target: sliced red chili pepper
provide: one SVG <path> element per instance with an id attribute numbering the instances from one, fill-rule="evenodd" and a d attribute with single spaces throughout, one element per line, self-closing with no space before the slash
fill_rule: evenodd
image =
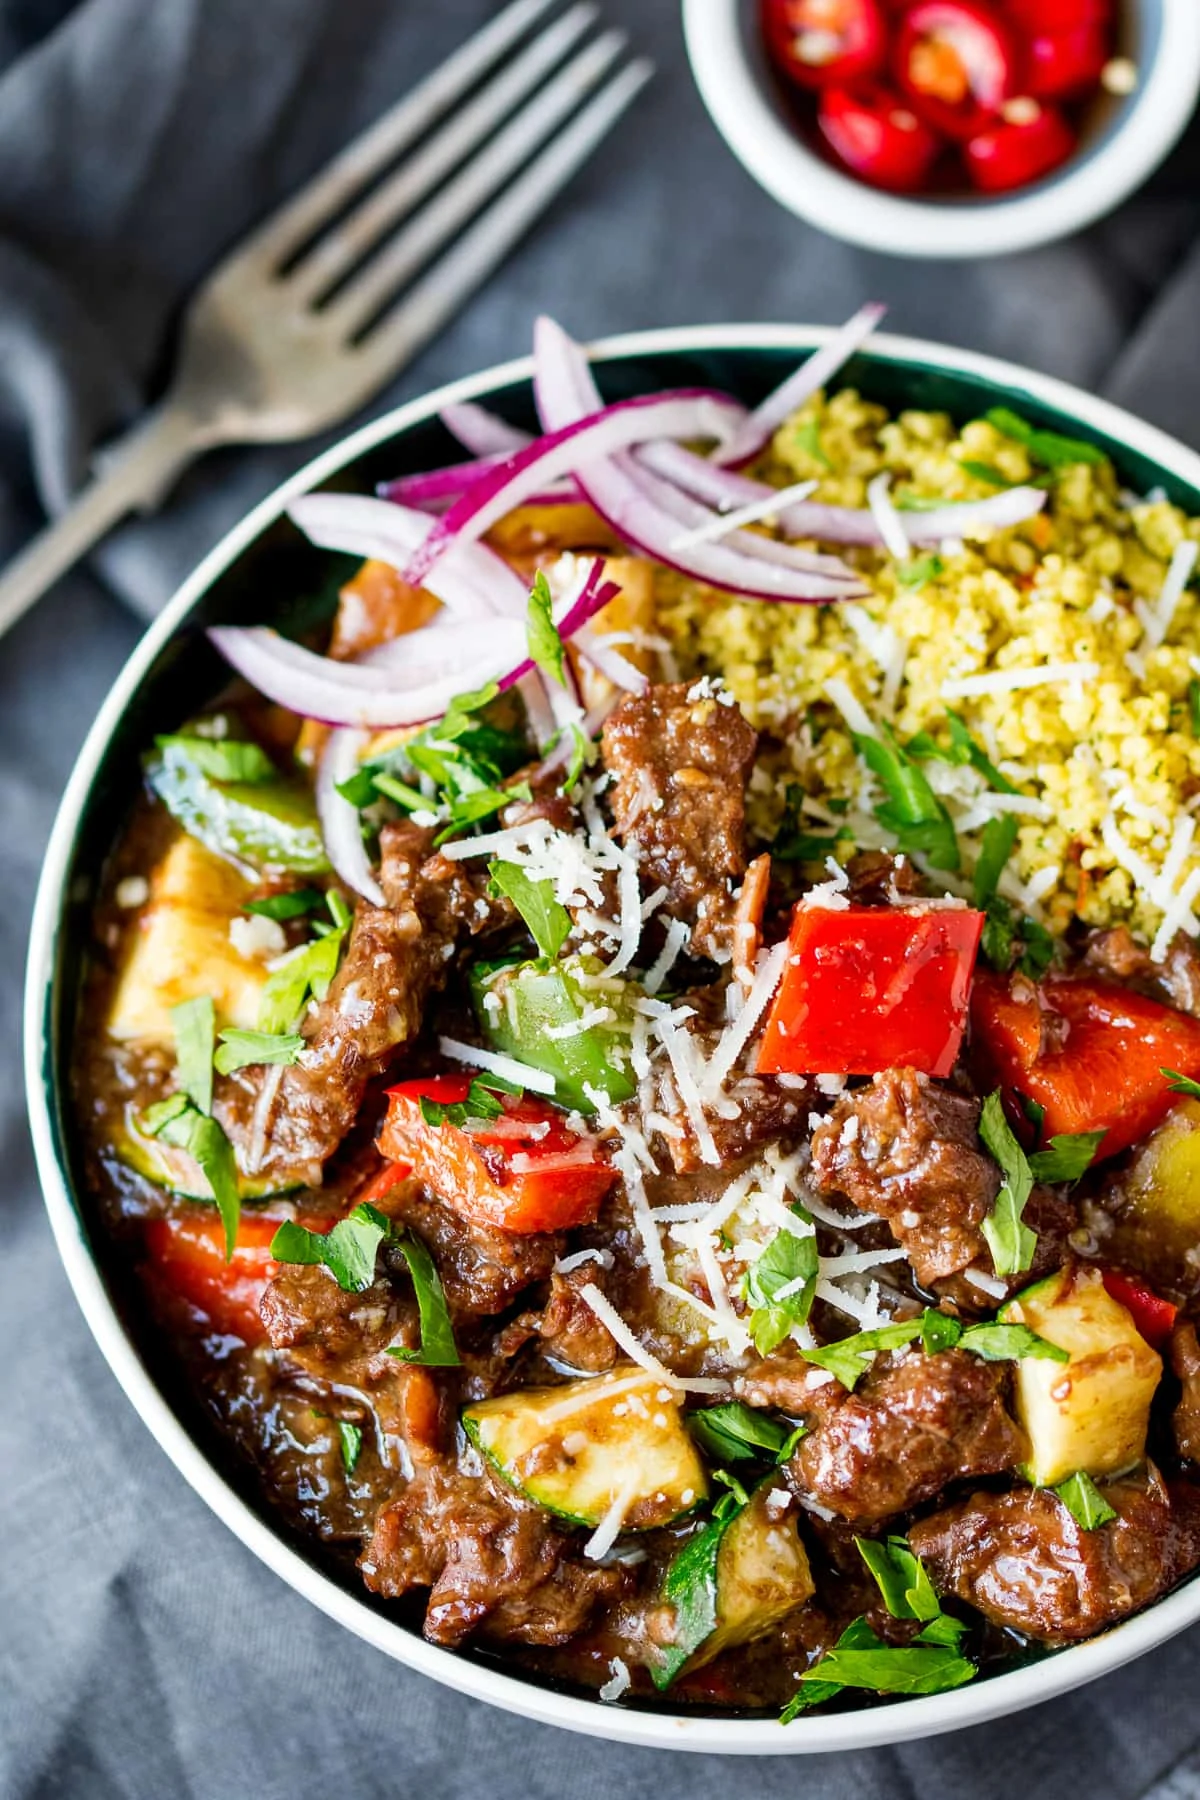
<path id="1" fill-rule="evenodd" d="M 973 184 L 983 192 L 1001 192 L 1028 185 L 1046 175 L 1069 158 L 1077 145 L 1074 131 L 1057 110 L 1025 97 L 1010 104 L 1007 118 L 972 137 L 964 148 L 964 158 Z"/>
<path id="2" fill-rule="evenodd" d="M 1109 30 L 1105 21 L 1097 19 L 1057 31 L 1037 31 L 1030 35 L 1026 47 L 1026 67 L 1024 85 L 1029 94 L 1040 99 L 1056 99 L 1077 95 L 1097 86 L 1111 54 Z"/>
<path id="3" fill-rule="evenodd" d="M 594 1138 L 568 1130 L 562 1112 L 538 1098 L 502 1096 L 503 1115 L 462 1128 L 449 1122 L 426 1124 L 420 1105 L 421 1099 L 452 1106 L 467 1100 L 471 1076 L 448 1075 L 406 1082 L 388 1090 L 389 1109 L 377 1143 L 383 1156 L 410 1167 L 413 1175 L 454 1211 L 474 1222 L 517 1233 L 548 1232 L 592 1221 L 616 1176 Z"/>
<path id="4" fill-rule="evenodd" d="M 1017 88 L 1019 53 L 1011 27 L 997 11 L 974 0 L 919 0 L 902 16 L 896 38 L 893 64 L 897 82 L 915 110 L 930 126 L 950 137 L 964 141 L 984 129 Z"/>
<path id="5" fill-rule="evenodd" d="M 818 106 L 818 127 L 840 161 L 863 180 L 892 191 L 909 192 L 922 187 L 943 145 L 938 136 L 899 96 L 880 85 L 872 84 L 854 88 L 829 88 L 821 94 Z"/>
<path id="6" fill-rule="evenodd" d="M 1026 980 L 978 972 L 971 1000 L 972 1045 L 990 1078 L 1002 1084 L 1014 1102 L 1022 1095 L 1044 1107 L 1043 1136 L 1105 1130 L 1097 1158 L 1109 1157 L 1139 1140 L 1167 1113 L 1175 1099 L 1163 1068 L 1200 1078 L 1200 1021 L 1116 984 L 1061 978 L 1047 981 L 1038 989 Z"/>
<path id="7" fill-rule="evenodd" d="M 760 0 L 761 26 L 767 50 L 780 72 L 789 80 L 809 89 L 847 83 L 871 74 L 883 63 L 887 46 L 886 26 L 877 0 Z"/>
<path id="8" fill-rule="evenodd" d="M 927 911 L 853 906 L 840 910 L 800 906 L 793 916 L 787 964 L 766 1028 L 757 1064 L 760 1072 L 871 1074 L 893 1067 L 909 1067 L 934 1076 L 948 1076 L 956 1060 L 966 1021 L 971 973 L 984 920 L 981 913 L 964 909 Z"/>
<path id="9" fill-rule="evenodd" d="M 1003 0 L 1003 10 L 1022 32 L 1031 34 L 1038 31 L 1057 33 L 1082 25 L 1109 21 L 1112 11 L 1111 0 Z"/>
<path id="10" fill-rule="evenodd" d="M 213 1207 L 199 1205 L 147 1222 L 143 1239 L 152 1282 L 189 1302 L 219 1332 L 237 1337 L 250 1346 L 262 1342 L 265 1335 L 259 1314 L 259 1304 L 267 1285 L 279 1268 L 270 1256 L 270 1244 L 281 1220 L 243 1211 L 239 1226 L 238 1241 L 229 1263 L 225 1261 L 224 1226 Z"/>
<path id="11" fill-rule="evenodd" d="M 1107 1269 L 1102 1274 L 1103 1284 L 1111 1296 L 1127 1308 L 1138 1331 L 1153 1348 L 1162 1350 L 1169 1338 L 1179 1309 L 1176 1305 L 1158 1295 L 1139 1277 L 1118 1269 Z"/>

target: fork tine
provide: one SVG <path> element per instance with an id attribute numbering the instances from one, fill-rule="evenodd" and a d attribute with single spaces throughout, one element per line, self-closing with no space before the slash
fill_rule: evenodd
<path id="1" fill-rule="evenodd" d="M 318 302 L 387 232 L 410 212 L 537 87 L 594 20 L 599 10 L 592 0 L 577 0 L 570 10 L 536 36 L 528 47 L 495 76 L 470 104 L 451 117 L 423 150 L 396 170 L 390 178 L 312 249 L 286 277 L 293 300 Z"/>
<path id="2" fill-rule="evenodd" d="M 276 267 L 282 265 L 396 156 L 415 140 L 508 51 L 556 0 L 512 0 L 510 5 L 465 43 L 406 96 L 342 150 L 305 188 L 286 202 L 234 251 L 231 261 L 255 255 Z"/>
<path id="3" fill-rule="evenodd" d="M 467 300 L 469 299 L 607 135 L 654 72 L 652 62 L 640 58 L 624 68 L 594 96 L 569 125 L 405 296 L 402 303 L 382 316 L 353 352 L 375 382 L 381 383 L 412 357 Z"/>
<path id="4" fill-rule="evenodd" d="M 324 315 L 335 334 L 352 339 L 377 315 L 404 284 L 413 278 L 452 238 L 578 107 L 580 101 L 610 67 L 626 43 L 625 33 L 610 29 L 581 51 L 546 85 L 534 94 L 518 114 L 402 232 L 387 242 L 334 299 Z"/>

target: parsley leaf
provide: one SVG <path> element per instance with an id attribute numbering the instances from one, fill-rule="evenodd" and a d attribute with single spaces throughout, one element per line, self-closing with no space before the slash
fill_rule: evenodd
<path id="1" fill-rule="evenodd" d="M 971 734 L 960 714 L 948 709 L 945 716 L 950 742 L 948 746 L 941 745 L 927 730 L 916 734 L 905 747 L 909 755 L 919 760 L 935 759 L 956 766 L 972 766 L 1000 793 L 1016 794 L 1021 791 L 1000 772 Z"/>
<path id="2" fill-rule="evenodd" d="M 553 883 L 548 879 L 535 881 L 518 865 L 502 861 L 493 861 L 489 866 L 490 887 L 493 894 L 508 896 L 528 928 L 541 955 L 550 959 L 556 958 L 572 929 L 571 916 L 555 897 Z"/>
<path id="3" fill-rule="evenodd" d="M 928 553 L 899 566 L 895 569 L 895 579 L 900 586 L 911 589 L 918 589 L 941 576 L 945 568 L 945 562 L 938 553 Z"/>
<path id="4" fill-rule="evenodd" d="M 977 1667 L 944 1641 L 943 1620 L 938 1618 L 908 1647 L 888 1647 L 862 1618 L 855 1621 L 828 1652 L 801 1677 L 801 1690 L 783 1711 L 780 1722 L 789 1723 L 800 1711 L 829 1698 L 845 1688 L 862 1688 L 879 1693 L 930 1694 L 948 1691 L 974 1679 Z"/>
<path id="5" fill-rule="evenodd" d="M 562 786 L 563 793 L 569 794 L 572 792 L 589 761 L 592 754 L 592 741 L 579 722 L 572 720 L 567 727 L 572 739 L 572 752 Z"/>
<path id="6" fill-rule="evenodd" d="M 1013 485 L 1009 478 L 993 464 L 971 459 L 960 459 L 959 465 L 962 470 L 973 478 L 996 488 L 1007 488 Z"/>
<path id="7" fill-rule="evenodd" d="M 785 795 L 785 811 L 779 828 L 771 844 L 771 856 L 779 862 L 823 862 L 826 857 L 835 852 L 840 841 L 852 840 L 853 834 L 844 824 L 831 833 L 810 832 L 804 820 L 803 803 L 806 797 L 803 788 L 796 784 L 788 784 Z"/>
<path id="8" fill-rule="evenodd" d="M 998 407 L 989 410 L 985 416 L 988 422 L 1004 435 L 1024 445 L 1032 460 L 1049 469 L 1054 469 L 1080 463 L 1099 464 L 1105 461 L 1104 453 L 1093 444 L 1034 427 L 1008 408 Z"/>
<path id="9" fill-rule="evenodd" d="M 215 1026 L 215 1009 L 211 996 L 201 996 L 182 1003 L 171 1009 L 180 1082 L 183 1089 L 199 1112 L 208 1116 L 212 1109 Z"/>
<path id="10" fill-rule="evenodd" d="M 359 804 L 364 805 L 372 802 L 377 793 L 391 800 L 405 812 L 424 811 L 430 804 L 418 789 L 385 771 L 368 776 L 371 790 Z M 361 780 L 357 774 L 339 786 L 339 792 L 347 798 L 354 798 L 347 790 Z"/>
<path id="11" fill-rule="evenodd" d="M 287 1065 L 296 1063 L 304 1047 L 304 1040 L 300 1035 L 267 1033 L 230 1027 L 219 1034 L 220 1042 L 213 1059 L 218 1073 L 227 1075 L 246 1066 Z"/>
<path id="12" fill-rule="evenodd" d="M 461 1128 L 471 1121 L 487 1121 L 501 1117 L 504 1111 L 503 1103 L 496 1094 L 516 1092 L 514 1085 L 498 1077 L 480 1076 L 471 1078 L 466 1099 L 461 1102 L 438 1102 L 426 1096 L 420 1096 L 418 1102 L 422 1120 L 435 1129 L 447 1124 Z"/>
<path id="13" fill-rule="evenodd" d="M 1057 1134 L 1051 1137 L 1048 1147 L 1032 1153 L 1028 1158 L 1030 1169 L 1037 1180 L 1047 1183 L 1076 1182 L 1089 1167 L 1105 1134 L 1103 1129 L 1089 1133 Z"/>
<path id="14" fill-rule="evenodd" d="M 753 1309 L 748 1325 L 759 1356 L 767 1356 L 780 1344 L 794 1326 L 806 1322 L 811 1309 L 818 1275 L 818 1252 L 815 1234 L 802 1235 L 783 1227 L 770 1241 L 748 1270 L 744 1282 L 744 1295 Z"/>
<path id="15" fill-rule="evenodd" d="M 857 1333 L 831 1344 L 802 1352 L 806 1361 L 831 1371 L 844 1387 L 852 1391 L 880 1351 L 904 1347 L 921 1333 L 923 1321 L 918 1318 Z"/>
<path id="16" fill-rule="evenodd" d="M 963 1327 L 957 1319 L 934 1308 L 927 1308 L 922 1319 L 921 1330 L 922 1346 L 926 1354 L 933 1355 L 957 1345 L 962 1335 Z"/>
<path id="17" fill-rule="evenodd" d="M 1169 1078 L 1169 1086 L 1171 1091 L 1194 1098 L 1200 1099 L 1200 1083 L 1193 1079 L 1179 1072 L 1165 1068 L 1161 1068 L 1160 1073 Z"/>
<path id="18" fill-rule="evenodd" d="M 1022 1216 L 1034 1183 L 1028 1160 L 1010 1128 L 1004 1113 L 1000 1093 L 997 1089 L 984 1100 L 978 1134 L 1004 1174 L 1004 1181 L 991 1214 L 983 1221 L 981 1229 L 990 1249 L 996 1274 L 1004 1276 L 1016 1274 L 1031 1266 L 1037 1242 L 1036 1234 L 1023 1223 Z"/>
<path id="19" fill-rule="evenodd" d="M 745 1461 L 764 1457 L 779 1461 L 790 1450 L 797 1435 L 796 1430 L 736 1400 L 686 1414 L 686 1423 L 694 1438 L 709 1456 L 727 1461 Z"/>
<path id="20" fill-rule="evenodd" d="M 386 1353 L 399 1360 L 435 1367 L 459 1366 L 461 1360 L 457 1351 L 443 1287 L 434 1261 L 425 1243 L 412 1232 L 393 1232 L 391 1242 L 405 1260 L 413 1284 L 418 1306 L 421 1340 L 419 1350 L 414 1351 L 392 1346 Z"/>
<path id="21" fill-rule="evenodd" d="M 715 1630 L 717 1623 L 717 1566 L 722 1543 L 731 1517 L 716 1517 L 686 1541 L 667 1568 L 661 1588 L 662 1598 L 675 1610 L 671 1644 L 654 1648 L 650 1665 L 651 1678 L 660 1690 L 669 1686 L 693 1654 Z"/>
<path id="22" fill-rule="evenodd" d="M 1055 1486 L 1053 1491 L 1083 1530 L 1088 1531 L 1097 1529 L 1115 1520 L 1119 1515 L 1107 1502 L 1087 1471 L 1080 1470 Z"/>
<path id="23" fill-rule="evenodd" d="M 259 1032 L 269 1035 L 289 1034 L 303 1012 L 309 996 L 321 1001 L 325 998 L 336 973 L 349 924 L 331 928 L 325 934 L 299 947 L 282 959 L 268 977 L 261 996 L 258 1023 Z"/>
<path id="24" fill-rule="evenodd" d="M 1065 1363 L 1070 1361 L 1070 1352 L 1041 1337 L 1023 1324 L 984 1323 L 967 1328 L 961 1334 L 958 1347 L 990 1362 L 1011 1360 L 1042 1359 Z"/>
<path id="25" fill-rule="evenodd" d="M 1017 838 L 1018 822 L 1015 815 L 1007 814 L 988 821 L 984 828 L 979 852 L 974 871 L 974 902 L 979 911 L 989 912 L 996 897 L 999 878 L 1012 853 Z"/>
<path id="26" fill-rule="evenodd" d="M 182 754 L 205 776 L 214 781 L 229 783 L 258 784 L 276 777 L 279 771 L 258 744 L 252 742 L 210 738 L 184 734 L 173 734 L 155 738 L 156 746 L 162 752 L 174 750 Z"/>
<path id="27" fill-rule="evenodd" d="M 319 908 L 324 902 L 324 892 L 315 888 L 303 888 L 271 895 L 247 902 L 243 909 L 248 914 L 265 917 L 281 922 L 300 917 Z"/>
<path id="28" fill-rule="evenodd" d="M 530 592 L 527 613 L 527 643 L 530 655 L 536 665 L 560 687 L 565 686 L 564 645 L 553 619 L 553 599 L 545 571 L 538 570 Z"/>
<path id="29" fill-rule="evenodd" d="M 795 447 L 826 467 L 831 469 L 833 465 L 822 446 L 819 421 L 811 417 L 794 428 L 792 436 Z"/>
<path id="30" fill-rule="evenodd" d="M 878 739 L 859 733 L 851 733 L 855 749 L 881 784 L 888 798 L 874 808 L 875 817 L 896 838 L 899 848 L 908 853 L 923 853 L 934 868 L 956 871 L 960 861 L 958 843 L 949 814 L 934 793 L 925 775 L 885 725 Z"/>
<path id="31" fill-rule="evenodd" d="M 166 1142 L 184 1150 L 193 1157 L 209 1184 L 224 1227 L 226 1262 L 230 1260 L 236 1245 L 240 1216 L 240 1193 L 237 1168 L 232 1145 L 217 1121 L 190 1106 L 163 1120 L 156 1134 Z"/>
<path id="32" fill-rule="evenodd" d="M 879 1588 L 889 1613 L 897 1619 L 930 1621 L 938 1617 L 941 1609 L 937 1595 L 921 1560 L 912 1552 L 904 1536 L 890 1536 L 882 1541 L 855 1537 L 855 1544 Z"/>
<path id="33" fill-rule="evenodd" d="M 363 1443 L 363 1432 L 361 1427 L 351 1422 L 339 1419 L 335 1422 L 340 1441 L 343 1464 L 347 1474 L 352 1476 L 358 1463 Z"/>
<path id="34" fill-rule="evenodd" d="M 280 1262 L 326 1266 L 344 1292 L 362 1291 L 374 1282 L 377 1255 L 380 1243 L 391 1234 L 391 1222 L 372 1205 L 365 1203 L 357 1206 L 325 1234 L 319 1234 L 292 1221 L 283 1221 L 271 1241 L 271 1257 Z"/>

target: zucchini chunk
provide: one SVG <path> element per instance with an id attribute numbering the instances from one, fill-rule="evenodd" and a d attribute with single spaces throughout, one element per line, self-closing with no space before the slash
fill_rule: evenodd
<path id="1" fill-rule="evenodd" d="M 289 870 L 305 874 L 327 873 L 329 868 L 313 797 L 303 782 L 277 774 L 259 781 L 221 781 L 209 776 L 187 752 L 186 739 L 166 740 L 146 762 L 146 776 L 150 787 L 185 831 L 214 853 L 250 871 Z"/>
<path id="2" fill-rule="evenodd" d="M 644 1530 L 667 1524 L 706 1498 L 708 1487 L 703 1465 L 682 1419 L 679 1397 L 656 1376 L 627 1363 L 604 1376 L 508 1394 L 466 1408 L 461 1419 L 469 1440 L 512 1487 L 553 1514 L 578 1525 L 596 1526 L 616 1504 L 625 1501 L 622 1529 Z"/>
<path id="3" fill-rule="evenodd" d="M 1116 1260 L 1142 1270 L 1153 1285 L 1187 1285 L 1195 1272 L 1188 1258 L 1200 1239 L 1200 1101 L 1185 1099 L 1172 1109 L 1148 1137 L 1127 1168 L 1115 1176 L 1104 1203 L 1112 1202 L 1116 1228 L 1106 1246 Z"/>
<path id="4" fill-rule="evenodd" d="M 766 1503 L 778 1477 L 767 1476 L 752 1493 L 747 1504 L 727 1520 L 716 1519 L 686 1542 L 667 1569 L 659 1597 L 675 1609 L 675 1643 L 658 1649 L 651 1662 L 651 1677 L 660 1689 L 669 1686 L 681 1673 L 697 1669 L 729 1649 L 763 1635 L 812 1597 L 814 1584 L 805 1548 L 799 1537 L 793 1515 L 773 1516 Z"/>
<path id="5" fill-rule="evenodd" d="M 120 1040 L 142 1040 L 169 1045 L 173 1043 L 171 1008 L 189 999 L 211 995 L 220 1024 L 254 1029 L 268 972 L 261 962 L 241 956 L 230 941 L 229 928 L 252 890 L 240 872 L 191 837 L 180 835 L 152 874 L 149 900 L 131 934 L 132 941 L 116 987 L 107 1024 L 108 1035 Z"/>
<path id="6" fill-rule="evenodd" d="M 137 1108 L 131 1103 L 111 1147 L 116 1159 L 156 1185 L 182 1197 L 212 1202 L 212 1189 L 195 1160 L 184 1148 L 167 1143 L 163 1138 L 152 1138 L 139 1130 L 136 1118 Z M 243 1201 L 252 1202 L 288 1191 L 279 1181 L 246 1175 L 238 1168 L 238 1192 Z"/>
<path id="7" fill-rule="evenodd" d="M 999 1311 L 1003 1323 L 1022 1323 L 1071 1354 L 1069 1364 L 1025 1357 L 1015 1365 L 1016 1414 L 1030 1441 L 1031 1457 L 1023 1472 L 1034 1485 L 1053 1486 L 1079 1470 L 1098 1480 L 1128 1470 L 1143 1461 L 1151 1403 L 1162 1373 L 1162 1360 L 1139 1333 L 1128 1310 L 1107 1292 L 1099 1270 L 1077 1266 L 1062 1270 L 1024 1290 Z"/>

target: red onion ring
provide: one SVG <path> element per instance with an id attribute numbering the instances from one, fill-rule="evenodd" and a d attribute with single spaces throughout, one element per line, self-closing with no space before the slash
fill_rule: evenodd
<path id="1" fill-rule="evenodd" d="M 812 355 L 749 414 L 740 430 L 719 450 L 715 458 L 719 463 L 736 466 L 749 460 L 760 451 L 778 426 L 830 380 L 869 337 L 886 312 L 886 307 L 878 303 L 868 303 L 840 328 L 829 341 Z"/>

